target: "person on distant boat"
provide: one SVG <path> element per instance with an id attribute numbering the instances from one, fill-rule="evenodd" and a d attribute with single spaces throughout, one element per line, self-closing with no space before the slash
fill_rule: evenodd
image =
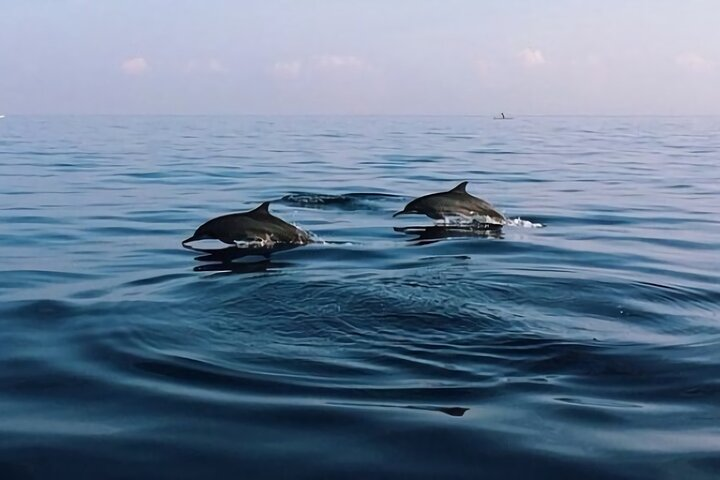
<path id="1" fill-rule="evenodd" d="M 501 112 L 501 115 L 502 119 L 505 119 L 505 116 L 503 112 Z"/>

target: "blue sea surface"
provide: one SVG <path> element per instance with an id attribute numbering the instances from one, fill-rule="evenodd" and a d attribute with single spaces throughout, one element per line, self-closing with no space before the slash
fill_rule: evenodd
<path id="1" fill-rule="evenodd" d="M 711 479 L 720 477 L 720 117 L 519 117 L 505 122 L 482 117 L 7 116 L 0 125 L 0 479 L 388 478 Z M 210 217 L 253 208 L 272 199 L 271 212 L 311 232 L 319 242 L 269 255 L 224 259 L 183 249 L 179 243 Z M 423 216 L 391 217 L 415 196 L 449 189 L 467 179 L 469 192 L 491 202 L 513 222 L 498 232 L 446 232 Z"/>

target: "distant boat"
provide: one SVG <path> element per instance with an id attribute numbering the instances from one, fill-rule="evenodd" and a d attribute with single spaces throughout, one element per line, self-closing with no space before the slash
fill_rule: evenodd
<path id="1" fill-rule="evenodd" d="M 503 113 L 501 113 L 500 116 L 497 116 L 493 117 L 493 119 L 498 120 L 506 120 L 513 119 L 513 117 L 507 116 Z"/>

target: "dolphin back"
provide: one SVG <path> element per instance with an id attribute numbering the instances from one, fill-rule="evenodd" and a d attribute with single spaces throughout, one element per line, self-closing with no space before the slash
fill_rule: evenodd
<path id="1" fill-rule="evenodd" d="M 181 242 L 185 244 L 196 240 L 207 239 L 216 239 L 228 244 L 236 244 L 237 242 L 258 243 L 265 245 L 277 243 L 292 244 L 305 244 L 311 241 L 309 234 L 273 215 L 269 211 L 269 202 L 264 202 L 254 209 L 247 212 L 226 214 L 207 221 L 199 227 L 191 237 Z"/>

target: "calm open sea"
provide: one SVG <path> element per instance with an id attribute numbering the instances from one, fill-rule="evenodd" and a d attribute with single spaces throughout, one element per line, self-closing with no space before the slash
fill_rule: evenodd
<path id="1" fill-rule="evenodd" d="M 557 478 L 710 479 L 720 475 L 720 117 L 532 117 L 501 121 L 478 117 L 11 117 L 0 120 L 0 479 L 393 478 Z M 209 217 L 253 208 L 268 199 L 275 214 L 313 233 L 321 242 L 264 257 L 244 257 L 228 263 L 180 248 L 180 242 Z M 462 180 L 470 181 L 468 191 L 487 200 L 515 221 L 498 235 L 445 237 L 438 229 L 394 229 L 433 225 L 427 217 L 391 217 L 414 196 L 450 189 Z"/>

